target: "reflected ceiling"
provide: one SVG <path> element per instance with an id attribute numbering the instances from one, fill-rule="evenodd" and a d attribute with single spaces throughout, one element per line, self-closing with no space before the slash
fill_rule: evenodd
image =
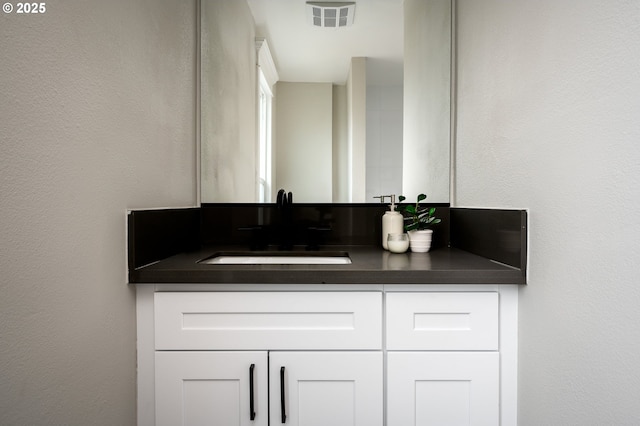
<path id="1" fill-rule="evenodd" d="M 306 0 L 247 0 L 255 20 L 257 36 L 266 38 L 270 46 L 281 80 L 292 82 L 330 82 L 336 84 L 345 84 L 352 57 L 367 57 L 373 62 L 374 70 L 367 75 L 368 84 L 376 84 L 377 76 L 384 77 L 385 84 L 394 84 L 389 81 L 389 73 L 395 76 L 395 84 L 402 83 L 403 43 L 403 0 L 361 0 L 356 2 L 353 26 L 337 29 L 313 27 L 309 22 L 306 7 Z"/>

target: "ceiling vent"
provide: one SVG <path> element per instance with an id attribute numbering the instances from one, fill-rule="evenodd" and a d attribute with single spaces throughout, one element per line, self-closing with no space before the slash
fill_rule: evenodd
<path id="1" fill-rule="evenodd" d="M 326 28 L 335 28 L 333 29 L 349 26 L 353 24 L 355 9 L 355 2 L 306 2 L 308 21 L 314 26 Z"/>

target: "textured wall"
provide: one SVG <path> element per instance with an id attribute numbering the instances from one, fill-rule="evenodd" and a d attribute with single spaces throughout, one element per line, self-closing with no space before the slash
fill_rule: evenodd
<path id="1" fill-rule="evenodd" d="M 125 225 L 126 209 L 166 206 L 191 206 L 196 202 L 195 103 L 196 6 L 194 1 L 174 0 L 96 0 L 88 1 L 48 1 L 45 15 L 0 14 L 0 359 L 0 425 L 134 425 L 136 408 L 135 305 L 134 290 L 126 285 Z"/>
<path id="2" fill-rule="evenodd" d="M 255 25 L 247 1 L 207 0 L 202 2 L 202 84 L 202 150 L 202 202 L 255 202 L 257 198 L 257 172 L 256 105 L 257 83 Z"/>
<path id="3" fill-rule="evenodd" d="M 404 56 L 404 106 L 402 192 L 409 200 L 414 200 L 419 193 L 427 193 L 429 202 L 449 202 L 450 152 L 450 107 L 451 69 L 450 65 L 451 43 L 451 0 L 404 0 Z"/>
<path id="4" fill-rule="evenodd" d="M 637 361 L 640 350 L 640 273 L 638 268 L 640 224 L 635 214 L 640 207 L 640 55 L 640 1 L 539 1 L 485 0 L 481 2 L 458 1 L 458 101 L 456 195 L 455 206 L 530 207 L 530 284 L 520 290 L 519 425 L 640 425 L 640 365 Z"/>

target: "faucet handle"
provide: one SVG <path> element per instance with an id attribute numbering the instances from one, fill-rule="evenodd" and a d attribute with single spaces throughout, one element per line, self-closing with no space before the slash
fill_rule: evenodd
<path id="1" fill-rule="evenodd" d="M 375 196 L 372 198 L 379 198 L 381 203 L 385 203 L 385 199 L 390 199 L 392 204 L 395 204 L 395 195 L 391 194 L 393 195 L 385 195 Z"/>

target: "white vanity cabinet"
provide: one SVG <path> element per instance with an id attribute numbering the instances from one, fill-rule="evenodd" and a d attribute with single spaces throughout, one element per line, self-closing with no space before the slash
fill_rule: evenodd
<path id="1" fill-rule="evenodd" d="M 155 382 L 155 424 L 159 426 L 195 425 L 248 425 L 261 426 L 282 424 L 307 426 L 316 425 L 350 426 L 355 425 L 382 425 L 383 389 L 382 352 L 287 352 L 165 351 L 157 351 Z M 267 412 L 268 399 L 271 403 Z"/>
<path id="2" fill-rule="evenodd" d="M 288 425 L 383 426 L 382 293 L 373 291 L 349 292 L 292 292 L 230 291 L 155 292 L 145 295 L 143 290 L 139 297 L 152 297 L 152 306 L 143 306 L 141 314 L 153 310 L 154 398 L 146 400 L 147 410 L 139 419 L 140 424 L 176 426 L 213 425 Z"/>
<path id="3" fill-rule="evenodd" d="M 198 425 L 395 426 L 468 425 L 515 426 L 517 394 L 517 285 L 360 285 L 344 286 L 280 285 L 157 285 L 137 285 L 138 331 L 138 425 Z"/>
<path id="4" fill-rule="evenodd" d="M 499 292 L 426 292 L 386 293 L 387 371 L 387 426 L 483 425 L 490 426 L 500 424 Z"/>

